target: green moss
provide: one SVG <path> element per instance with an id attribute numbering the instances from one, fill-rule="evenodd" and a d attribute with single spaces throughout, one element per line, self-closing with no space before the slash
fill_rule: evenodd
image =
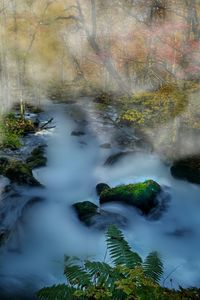
<path id="1" fill-rule="evenodd" d="M 85 225 L 90 226 L 91 224 L 91 218 L 95 215 L 97 214 L 98 206 L 93 203 L 89 201 L 83 201 L 85 202 L 80 202 L 73 204 L 73 208 L 74 208 L 81 222 L 82 221 Z"/>
<path id="2" fill-rule="evenodd" d="M 40 184 L 33 176 L 31 168 L 26 164 L 20 161 L 13 159 L 8 159 L 3 157 L 1 158 L 0 159 L 0 174 L 10 179 L 11 181 L 12 182 L 22 185 L 26 184 L 34 186 L 40 186 Z"/>
<path id="3" fill-rule="evenodd" d="M 99 195 L 104 191 L 108 189 L 110 189 L 109 185 L 108 185 L 105 183 L 100 183 L 96 185 L 96 189 L 97 195 L 101 196 Z"/>
<path id="4" fill-rule="evenodd" d="M 36 148 L 32 151 L 30 156 L 28 157 L 26 161 L 29 167 L 32 169 L 41 167 L 46 166 L 47 162 L 47 159 L 44 154 L 45 154 L 45 144 L 43 147 L 43 145 Z"/>
<path id="5" fill-rule="evenodd" d="M 115 201 L 124 203 L 135 206 L 136 207 L 140 209 L 143 213 L 148 214 L 152 208 L 156 206 L 157 203 L 156 198 L 157 194 L 161 191 L 160 185 L 154 181 L 152 180 L 148 180 L 142 183 L 131 184 L 118 186 L 117 187 L 106 190 L 103 191 L 100 196 L 100 201 L 101 205 L 103 203 Z"/>

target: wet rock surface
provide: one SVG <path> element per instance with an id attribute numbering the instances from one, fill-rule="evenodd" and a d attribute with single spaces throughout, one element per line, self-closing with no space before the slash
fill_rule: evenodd
<path id="1" fill-rule="evenodd" d="M 123 151 L 125 152 L 120 152 L 110 155 L 106 160 L 104 164 L 104 166 L 112 166 L 119 162 L 120 161 L 124 158 L 130 155 L 134 154 L 134 152 L 132 151 Z"/>
<path id="2" fill-rule="evenodd" d="M 72 131 L 71 134 L 73 136 L 77 136 L 77 137 L 85 135 L 86 134 L 82 131 L 76 130 L 74 131 Z"/>
<path id="3" fill-rule="evenodd" d="M 45 155 L 45 148 L 48 146 L 46 145 L 41 145 L 37 147 L 31 152 L 31 154 L 26 160 L 26 162 L 31 169 L 42 167 L 46 166 L 47 162 L 47 159 Z"/>
<path id="4" fill-rule="evenodd" d="M 16 183 L 20 185 L 40 186 L 42 185 L 35 179 L 33 175 L 32 170 L 28 165 L 21 161 L 14 159 L 7 158 L 5 157 L 1 157 L 0 160 L 0 174 L 8 178 L 11 182 Z"/>
<path id="5" fill-rule="evenodd" d="M 126 218 L 117 213 L 109 212 L 99 208 L 98 206 L 93 203 L 89 201 L 83 201 L 85 202 L 80 202 L 73 204 L 73 207 L 79 219 L 82 223 L 88 227 L 91 227 L 95 229 L 102 230 L 106 229 L 110 224 L 115 224 L 118 226 L 122 227 L 126 226 L 128 222 Z"/>
<path id="6" fill-rule="evenodd" d="M 112 202 L 118 202 L 133 206 L 134 207 L 138 208 L 140 211 L 146 215 L 150 213 L 158 204 L 158 203 L 157 197 L 161 191 L 161 188 L 159 184 L 152 180 L 147 180 L 146 182 L 140 183 L 131 184 L 118 186 L 113 188 L 107 189 L 104 190 L 100 195 L 100 204 L 102 204 Z"/>
<path id="7" fill-rule="evenodd" d="M 103 143 L 105 144 L 101 144 L 100 147 L 101 148 L 106 149 L 110 149 L 111 148 L 111 144 L 109 143 Z"/>
<path id="8" fill-rule="evenodd" d="M 192 156 L 181 159 L 174 162 L 170 170 L 173 177 L 184 180 L 186 180 L 192 183 L 200 184 L 200 155 L 194 155 L 196 156 Z"/>

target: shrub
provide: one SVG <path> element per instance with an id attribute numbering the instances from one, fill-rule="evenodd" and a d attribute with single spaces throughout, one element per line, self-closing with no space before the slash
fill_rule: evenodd
<path id="1" fill-rule="evenodd" d="M 21 118 L 16 117 L 14 113 L 9 113 L 1 119 L 0 125 L 0 129 L 2 136 L 0 143 L 0 148 L 4 148 L 17 149 L 21 146 L 21 143 L 20 138 L 31 132 L 33 132 L 36 130 L 32 121 Z"/>

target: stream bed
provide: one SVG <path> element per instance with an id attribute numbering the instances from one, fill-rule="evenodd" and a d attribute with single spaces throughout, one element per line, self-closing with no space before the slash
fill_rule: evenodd
<path id="1" fill-rule="evenodd" d="M 15 218 L 15 227 L 12 231 L 8 240 L 1 248 L 0 257 L 0 293 L 9 299 L 35 299 L 34 294 L 37 290 L 45 286 L 61 283 L 66 281 L 63 275 L 63 269 L 64 255 L 95 259 L 103 259 L 106 251 L 104 232 L 85 227 L 78 219 L 71 207 L 72 203 L 88 200 L 98 205 L 98 198 L 95 191 L 96 184 L 103 181 L 113 187 L 120 184 L 139 182 L 149 179 L 153 179 L 166 188 L 170 196 L 160 216 L 156 218 L 148 218 L 141 215 L 133 208 L 114 203 L 104 206 L 105 210 L 118 213 L 128 218 L 128 225 L 123 230 L 128 241 L 134 249 L 143 257 L 155 250 L 161 254 L 165 268 L 165 272 L 161 283 L 166 286 L 175 288 L 179 286 L 186 287 L 195 286 L 200 288 L 200 187 L 187 182 L 174 179 L 170 173 L 170 166 L 166 165 L 158 156 L 147 151 L 137 151 L 122 159 L 114 165 L 105 166 L 104 163 L 110 155 L 120 150 L 116 145 L 106 149 L 99 146 L 104 143 L 110 143 L 113 134 L 111 126 L 105 127 L 103 121 L 101 123 L 87 101 L 83 104 L 79 103 L 73 104 L 48 104 L 46 109 L 49 114 L 54 117 L 55 127 L 41 133 L 47 145 L 47 154 L 48 162 L 46 167 L 34 170 L 34 175 L 46 188 L 24 189 L 22 199 L 12 199 L 13 214 L 8 213 L 7 222 L 11 223 Z M 74 117 L 73 112 L 79 109 L 84 112 L 84 118 L 79 116 Z M 25 199 L 30 196 L 37 199 L 28 205 Z M 70 133 L 81 130 L 78 135 L 74 135 Z M 2 186 L 5 179 L 1 179 Z"/>

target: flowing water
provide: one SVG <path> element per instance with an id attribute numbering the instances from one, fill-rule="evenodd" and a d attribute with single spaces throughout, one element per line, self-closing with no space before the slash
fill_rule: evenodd
<path id="1" fill-rule="evenodd" d="M 118 212 L 129 219 L 129 226 L 123 231 L 126 237 L 135 250 L 145 257 L 149 251 L 156 250 L 162 255 L 165 268 L 162 284 L 170 287 L 185 286 L 200 286 L 200 220 L 199 216 L 200 206 L 200 187 L 183 181 L 176 180 L 170 176 L 169 166 L 163 164 L 158 156 L 148 153 L 137 153 L 125 158 L 114 166 L 104 166 L 103 163 L 112 150 L 99 148 L 102 138 L 101 133 L 97 134 L 91 122 L 91 117 L 88 113 L 89 122 L 84 129 L 86 134 L 78 137 L 71 135 L 72 131 L 77 129 L 77 123 L 69 115 L 70 105 L 53 104 L 48 107 L 49 111 L 54 117 L 56 127 L 43 133 L 45 139 L 48 145 L 47 151 L 48 163 L 46 167 L 33 171 L 36 178 L 47 187 L 43 190 L 39 189 L 24 191 L 25 194 L 42 197 L 42 201 L 37 201 L 23 210 L 23 215 L 16 223 L 16 227 L 6 245 L 1 248 L 0 259 L 0 286 L 2 294 L 12 295 L 10 299 L 15 299 L 14 295 L 20 299 L 29 299 L 34 292 L 44 286 L 64 282 L 63 269 L 63 259 L 64 255 L 78 256 L 83 258 L 98 259 L 103 259 L 106 250 L 104 233 L 87 228 L 80 223 L 71 208 L 71 204 L 81 201 L 88 200 L 98 204 L 98 199 L 95 193 L 95 185 L 100 182 L 105 182 L 112 186 L 125 183 L 138 182 L 151 178 L 167 188 L 170 195 L 169 203 L 159 219 L 153 220 L 139 215 L 137 211 L 118 204 L 111 204 L 104 207 L 109 211 Z M 107 134 L 107 143 L 110 138 Z"/>

